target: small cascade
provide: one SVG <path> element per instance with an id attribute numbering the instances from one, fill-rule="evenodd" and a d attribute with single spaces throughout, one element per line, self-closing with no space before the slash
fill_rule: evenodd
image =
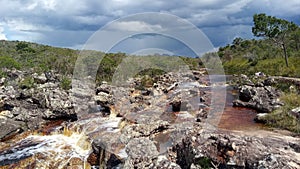
<path id="1" fill-rule="evenodd" d="M 0 162 L 1 166 L 21 164 L 24 163 L 21 161 L 26 161 L 29 165 L 31 160 L 35 161 L 31 164 L 36 168 L 62 168 L 74 164 L 75 162 L 84 166 L 89 166 L 86 162 L 88 156 L 91 152 L 91 144 L 86 136 L 82 133 L 70 132 L 64 134 L 54 133 L 50 135 L 30 135 L 24 139 L 15 143 L 8 149 L 0 151 Z"/>

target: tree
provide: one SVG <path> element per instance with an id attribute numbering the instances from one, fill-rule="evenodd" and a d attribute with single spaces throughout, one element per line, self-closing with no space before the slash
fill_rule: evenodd
<path id="1" fill-rule="evenodd" d="M 292 22 L 291 22 L 271 16 L 267 16 L 266 14 L 262 13 L 260 14 L 255 14 L 253 17 L 254 25 L 252 28 L 252 33 L 255 35 L 253 36 L 269 38 L 270 39 L 282 48 L 284 55 L 286 65 L 288 68 L 288 63 L 287 48 L 286 43 L 287 35 L 298 28 L 298 26 Z"/>
<path id="2" fill-rule="evenodd" d="M 293 42 L 293 46 L 296 51 L 299 51 L 300 49 L 300 28 L 297 29 L 297 30 L 291 33 L 291 38 L 290 36 L 291 39 L 292 44 Z"/>

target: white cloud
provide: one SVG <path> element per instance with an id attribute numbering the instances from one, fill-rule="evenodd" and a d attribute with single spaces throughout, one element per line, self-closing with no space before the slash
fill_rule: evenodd
<path id="1" fill-rule="evenodd" d="M 3 29 L 0 25 L 0 40 L 7 40 L 7 38 L 5 34 L 4 33 L 4 27 Z"/>
<path id="2" fill-rule="evenodd" d="M 124 21 L 118 22 L 120 21 L 116 21 L 109 25 L 108 30 L 125 31 L 130 31 L 137 32 L 146 31 L 151 32 L 158 31 L 162 31 L 163 29 L 161 25 L 154 25 L 141 21 Z"/>
<path id="3" fill-rule="evenodd" d="M 18 31 L 36 31 L 51 30 L 51 28 L 46 25 L 36 25 L 29 23 L 25 21 L 21 18 L 16 18 L 18 19 L 10 19 L 6 20 L 7 27 L 11 30 Z"/>

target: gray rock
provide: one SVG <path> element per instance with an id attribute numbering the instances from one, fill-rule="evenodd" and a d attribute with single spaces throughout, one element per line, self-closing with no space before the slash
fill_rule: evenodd
<path id="1" fill-rule="evenodd" d="M 22 122 L 12 121 L 14 120 L 0 118 L 0 140 L 3 140 L 13 136 L 23 131 L 24 123 Z"/>
<path id="2" fill-rule="evenodd" d="M 38 75 L 36 72 L 35 74 L 33 74 L 34 81 L 39 84 L 43 84 L 47 82 L 47 78 L 46 78 L 45 74 Z"/>
<path id="3" fill-rule="evenodd" d="M 1 78 L 0 79 L 0 85 L 4 85 L 4 84 L 6 80 L 7 79 L 3 77 Z"/>
<path id="4" fill-rule="evenodd" d="M 278 91 L 274 88 L 270 86 L 262 86 L 264 87 L 252 86 L 244 85 L 240 87 L 239 92 L 239 100 L 234 100 L 233 102 L 233 106 L 244 107 L 246 107 L 251 108 L 256 110 L 260 113 L 268 113 L 272 111 L 281 106 L 282 106 L 282 104 L 279 100 L 280 92 Z"/>
<path id="5" fill-rule="evenodd" d="M 299 107 L 292 109 L 290 113 L 292 115 L 298 119 L 299 121 L 300 119 L 300 107 Z"/>
<path id="6" fill-rule="evenodd" d="M 265 117 L 269 114 L 267 113 L 258 113 L 255 118 L 254 120 L 257 122 L 261 123 L 265 123 L 266 122 Z"/>
<path id="7" fill-rule="evenodd" d="M 128 157 L 125 161 L 124 168 L 150 168 L 151 165 L 153 165 L 153 161 L 156 159 L 159 154 L 155 145 L 154 142 L 147 138 L 135 138 L 131 140 L 130 141 L 126 147 L 126 152 L 128 155 Z"/>

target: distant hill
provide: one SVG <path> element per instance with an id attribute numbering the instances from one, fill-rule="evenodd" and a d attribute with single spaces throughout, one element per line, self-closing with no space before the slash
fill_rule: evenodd
<path id="1" fill-rule="evenodd" d="M 43 45 L 39 44 L 21 41 L 10 41 L 0 40 L 0 72 L 2 68 L 7 68 L 11 69 L 14 68 L 22 70 L 31 70 L 34 72 L 40 73 L 48 71 L 53 70 L 62 75 L 69 76 L 73 73 L 74 67 L 77 59 L 81 51 L 65 48 L 52 47 L 47 45 Z M 105 53 L 97 51 L 84 51 L 89 53 L 89 59 L 93 59 L 102 58 L 98 71 L 97 78 L 98 81 L 110 81 L 117 67 L 127 55 L 124 53 Z M 180 57 L 191 69 L 199 69 L 201 66 L 201 62 L 199 58 Z M 150 69 L 139 72 L 142 74 L 147 74 L 152 76 L 163 73 L 163 71 L 159 70 Z M 160 55 L 152 56 L 155 61 L 155 57 L 163 57 Z M 167 57 L 177 57 L 179 56 L 164 56 Z M 1 77 L 1 71 L 0 74 Z"/>

